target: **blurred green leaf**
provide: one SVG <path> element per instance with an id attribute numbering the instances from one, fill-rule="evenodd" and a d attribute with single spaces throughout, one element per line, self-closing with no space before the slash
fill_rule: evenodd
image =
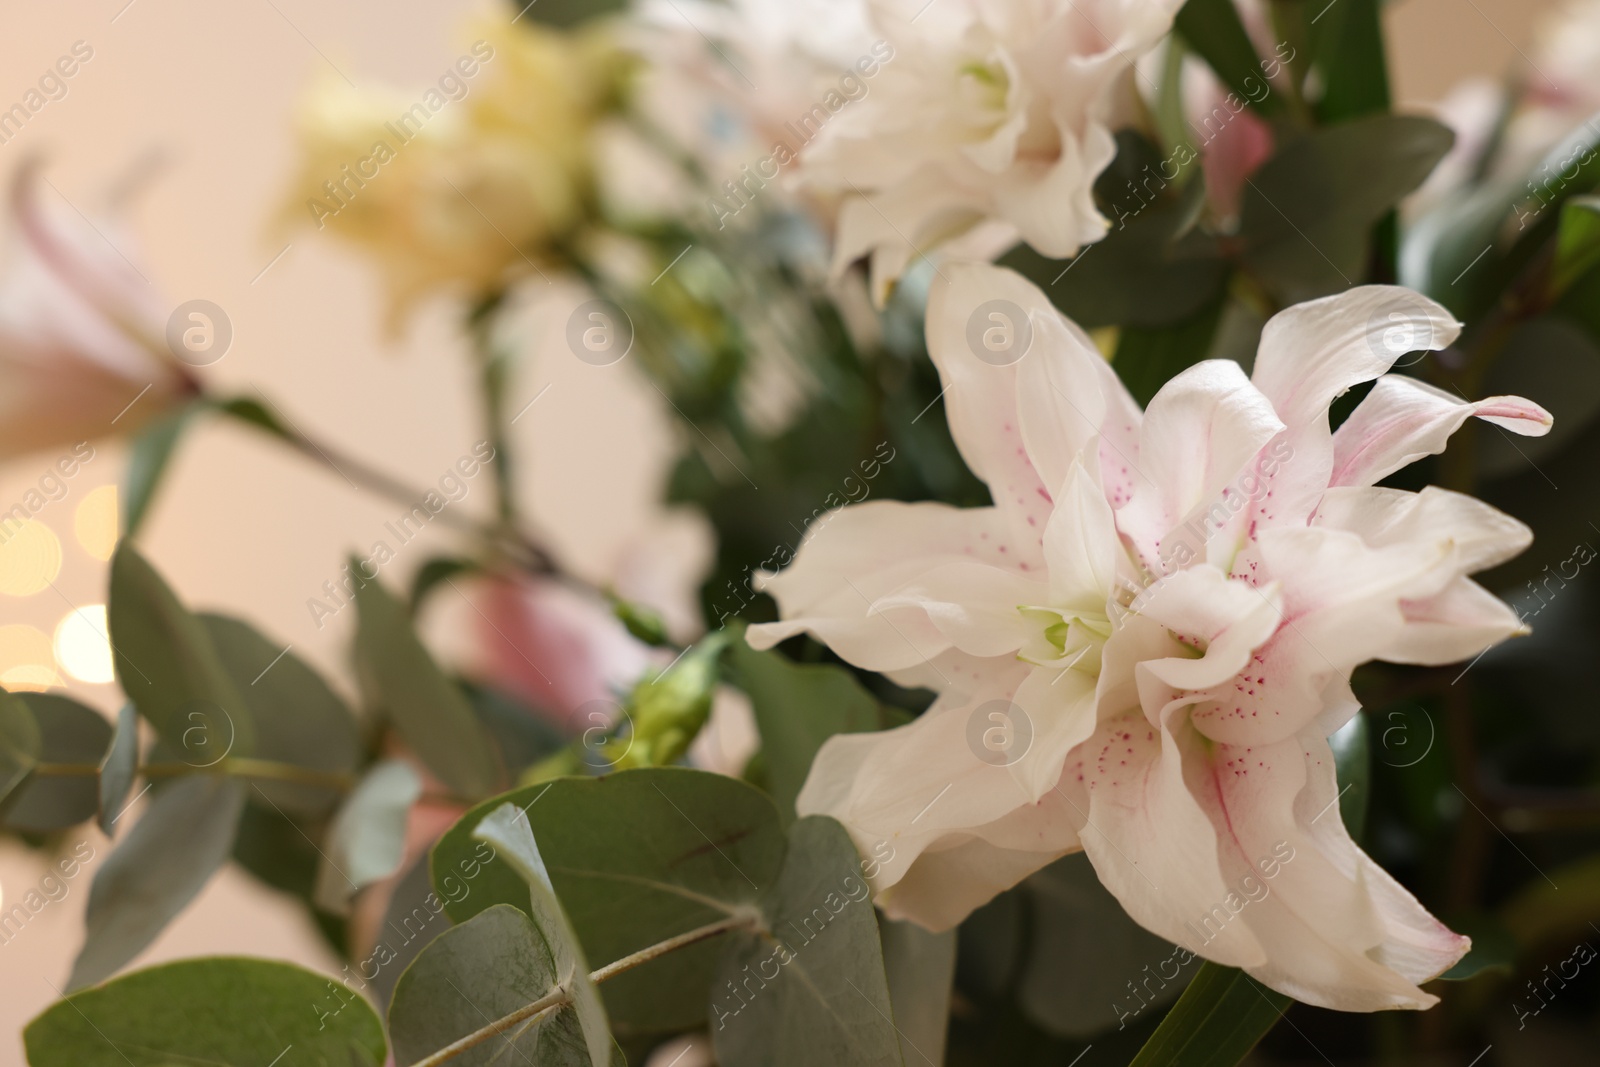
<path id="1" fill-rule="evenodd" d="M 1366 816 L 1371 794 L 1371 753 L 1370 734 L 1366 718 L 1359 713 L 1327 739 L 1335 757 L 1341 819 L 1352 838 L 1359 841 L 1365 832 Z"/>
<path id="2" fill-rule="evenodd" d="M 123 490 L 123 513 L 124 535 L 131 539 L 141 528 L 182 435 L 200 408 L 200 404 L 190 404 L 163 415 L 139 430 L 130 443 Z"/>
<path id="3" fill-rule="evenodd" d="M 912 922 L 881 918 L 879 923 L 884 964 L 902 1059 L 907 1067 L 942 1067 L 947 1041 L 958 935 L 955 929 L 935 934 Z"/>
<path id="4" fill-rule="evenodd" d="M 255 732 L 251 715 L 210 640 L 204 625 L 180 603 L 163 579 L 126 540 L 119 547 L 112 561 L 108 621 L 118 680 L 143 717 L 153 725 L 160 736 L 185 762 L 197 767 L 214 766 L 228 756 L 248 757 L 254 754 Z"/>
<path id="5" fill-rule="evenodd" d="M 1232 0 L 1188 0 L 1178 12 L 1175 23 L 1176 31 L 1195 52 L 1202 57 L 1223 82 L 1243 98 L 1251 101 L 1262 114 L 1270 117 L 1282 114 L 1286 108 L 1279 93 L 1260 93 L 1266 84 L 1260 60 Z"/>
<path id="6" fill-rule="evenodd" d="M 39 759 L 43 744 L 42 735 L 31 708 L 20 696 L 0 690 L 0 803 L 4 802 L 14 791 L 25 782 Z"/>
<path id="7" fill-rule="evenodd" d="M 379 1018 L 360 996 L 321 975 L 291 964 L 265 960 L 220 957 L 185 960 L 145 969 L 58 1002 L 30 1022 L 23 1035 L 30 1067 L 169 1067 L 174 1064 L 260 1065 L 293 1049 L 285 1067 L 379 1067 L 385 1060 L 386 1046 Z"/>
<path id="8" fill-rule="evenodd" d="M 395 874 L 403 860 L 408 814 L 423 790 L 421 780 L 406 761 L 395 759 L 381 761 L 368 771 L 333 818 L 314 892 L 316 905 L 334 914 L 348 914 L 351 898 L 364 887 Z"/>
<path id="9" fill-rule="evenodd" d="M 1462 981 L 1473 978 L 1487 971 L 1510 973 L 1515 963 L 1517 944 L 1515 938 L 1502 922 L 1492 916 L 1478 915 L 1450 922 L 1452 929 L 1471 938 L 1472 944 L 1468 953 L 1452 967 L 1439 976 L 1442 981 Z"/>
<path id="10" fill-rule="evenodd" d="M 790 831 L 788 850 L 778 879 L 761 900 L 762 930 L 732 932 L 712 986 L 712 1038 L 718 1064 L 728 1067 L 810 1067 L 848 1063 L 856 1067 L 901 1067 L 900 1042 L 894 1025 L 875 912 L 854 845 L 842 826 L 828 817 L 812 816 L 799 820 Z"/>
<path id="11" fill-rule="evenodd" d="M 1388 111 L 1390 106 L 1390 90 L 1381 14 L 1382 0 L 1341 0 L 1322 9 L 1310 22 L 1311 42 L 1315 65 L 1321 76 L 1323 91 L 1316 108 L 1319 121 L 1328 124 Z"/>
<path id="12" fill-rule="evenodd" d="M 678 768 L 648 768 L 625 771 L 599 778 L 565 778 L 516 790 L 475 807 L 446 832 L 432 852 L 433 883 L 453 920 L 461 923 L 491 906 L 504 902 L 525 910 L 529 906 L 526 885 L 508 865 L 470 835 L 482 818 L 506 801 L 526 811 L 557 892 L 589 958 L 608 963 L 676 935 L 721 919 L 733 909 L 752 905 L 776 878 L 785 848 L 776 808 L 758 789 L 726 776 Z M 669 954 L 605 983 L 602 993 L 616 1034 L 679 1032 L 705 1020 L 708 990 L 721 938 Z"/>
<path id="13" fill-rule="evenodd" d="M 622 11 L 626 6 L 625 0 L 511 0 L 513 7 L 520 13 L 519 17 L 526 17 L 533 21 L 560 28 L 569 28 L 593 18 Z"/>
<path id="14" fill-rule="evenodd" d="M 332 774 L 354 772 L 362 756 L 361 737 L 351 711 L 318 674 L 286 646 L 280 646 L 239 619 L 204 613 L 200 617 L 213 647 L 251 713 L 256 735 L 255 757 Z M 324 814 L 341 798 L 338 790 L 330 787 L 272 782 L 259 786 L 271 803 L 310 817 Z"/>
<path id="15" fill-rule="evenodd" d="M 1593 933 L 1590 923 L 1600 923 L 1600 855 L 1583 858 L 1549 871 L 1549 877 L 1531 880 L 1502 907 L 1500 915 L 1508 932 L 1525 951 L 1534 951 L 1571 936 L 1586 938 Z"/>
<path id="16" fill-rule="evenodd" d="M 1283 144 L 1246 185 L 1241 207 L 1242 262 L 1283 306 L 1336 292 L 1365 280 L 1371 227 L 1423 181 L 1454 142 L 1452 132 L 1435 120 L 1413 116 L 1377 115 L 1318 130 Z"/>
<path id="17" fill-rule="evenodd" d="M 754 650 L 745 642 L 741 631 L 730 647 L 731 680 L 749 695 L 761 739 L 768 788 L 786 825 L 796 817 L 794 804 L 818 750 L 828 738 L 837 734 L 882 730 L 901 723 L 844 669 L 830 665 L 796 665 L 778 652 Z"/>
<path id="18" fill-rule="evenodd" d="M 113 836 L 113 824 L 125 808 L 126 799 L 138 770 L 139 748 L 138 714 L 133 704 L 124 704 L 118 714 L 113 736 L 101 768 L 98 796 L 98 825 L 109 838 Z"/>
<path id="19" fill-rule="evenodd" d="M 1191 983 L 1129 1067 L 1232 1067 L 1242 1061 L 1279 1019 L 1293 1000 L 1261 986 L 1238 969 L 1224 967 L 1205 961 Z"/>
<path id="20" fill-rule="evenodd" d="M 18 697 L 31 709 L 40 736 L 39 762 L 98 766 L 106 756 L 112 740 L 113 728 L 99 712 L 68 698 L 54 694 L 30 693 Z M 66 828 L 93 818 L 99 809 L 99 783 L 97 775 L 35 777 L 22 785 L 4 808 L 4 825 L 25 832 L 44 833 Z"/>
<path id="21" fill-rule="evenodd" d="M 1185 369 L 1207 358 L 1221 318 L 1224 302 L 1219 300 L 1203 308 L 1193 317 L 1169 326 L 1148 328 L 1124 327 L 1120 332 L 1113 365 L 1118 375 L 1141 405 L 1146 405 L 1166 382 Z"/>
<path id="22" fill-rule="evenodd" d="M 380 1007 L 392 1009 L 394 991 L 401 976 L 421 951 L 453 926 L 442 901 L 433 890 L 428 856 L 424 854 L 416 860 L 395 885 L 387 906 L 371 958 L 376 973 L 370 978 L 373 998 Z"/>
<path id="23" fill-rule="evenodd" d="M 450 789 L 467 798 L 487 796 L 501 779 L 489 740 L 462 691 L 442 672 L 413 629 L 404 606 L 374 579 L 358 583 L 355 595 L 359 614 L 355 651 L 359 671 L 375 697 L 413 751 Z M 352 561 L 353 574 L 362 574 L 360 561 Z"/>
<path id="24" fill-rule="evenodd" d="M 74 990 L 103 981 L 135 957 L 181 912 L 231 854 L 246 787 L 241 781 L 197 773 L 164 787 L 94 875 L 87 906 L 85 942 L 75 961 L 67 986 Z"/>
<path id="25" fill-rule="evenodd" d="M 413 617 L 419 612 L 427 597 L 440 585 L 459 575 L 471 573 L 478 569 L 478 564 L 471 560 L 455 557 L 436 557 L 428 560 L 419 567 L 413 577 L 409 594 L 409 608 Z"/>
<path id="26" fill-rule="evenodd" d="M 1557 239 L 1556 254 L 1549 291 L 1552 298 L 1558 298 L 1581 276 L 1600 264 L 1600 197 L 1586 195 L 1574 197 L 1562 205 Z"/>

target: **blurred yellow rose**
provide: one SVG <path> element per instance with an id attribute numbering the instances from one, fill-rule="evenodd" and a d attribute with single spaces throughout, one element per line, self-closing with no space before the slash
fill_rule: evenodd
<path id="1" fill-rule="evenodd" d="M 372 252 L 389 285 L 391 325 L 397 325 L 414 299 L 441 287 L 480 296 L 556 262 L 554 246 L 585 218 L 592 200 L 591 136 L 595 125 L 617 99 L 626 64 L 604 25 L 565 34 L 524 21 L 521 25 L 481 24 L 479 39 L 428 88 L 407 93 L 389 89 L 359 89 L 338 78 L 321 82 L 308 97 L 300 119 L 304 159 L 288 210 L 292 219 L 337 233 Z"/>

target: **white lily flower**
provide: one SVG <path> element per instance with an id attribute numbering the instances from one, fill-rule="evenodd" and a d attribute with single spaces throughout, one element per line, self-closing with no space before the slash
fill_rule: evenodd
<path id="1" fill-rule="evenodd" d="M 968 463 L 990 486 L 994 507 L 962 510 L 938 504 L 864 503 L 827 516 L 788 570 L 767 580 L 785 621 L 749 630 L 759 648 L 808 631 L 851 663 L 939 693 L 928 713 L 893 732 L 833 737 L 819 754 L 798 806 L 837 817 L 866 851 L 886 841 L 894 852 L 873 881 L 886 911 L 940 930 L 1055 857 L 1081 847 L 1134 919 L 1158 934 L 1309 1003 L 1347 1010 L 1426 1006 L 1435 1000 L 1416 986 L 1450 967 L 1468 947 L 1357 848 L 1334 813 L 1335 769 L 1326 739 L 1358 710 L 1347 683 L 1353 667 L 1372 659 L 1433 664 L 1468 658 L 1522 628 L 1512 611 L 1465 576 L 1518 553 L 1530 540 L 1523 525 L 1460 493 L 1375 489 L 1372 483 L 1443 444 L 1473 414 L 1519 433 L 1546 433 L 1549 414 L 1519 397 L 1468 403 L 1386 370 L 1406 351 L 1445 346 L 1457 329 L 1443 308 L 1405 289 L 1369 286 L 1286 310 L 1266 327 L 1252 380 L 1230 361 L 1205 361 L 1174 377 L 1142 413 L 1090 342 L 1021 277 L 990 266 L 947 266 L 929 301 L 927 338 L 943 380 L 950 428 Z M 1032 342 L 1007 366 L 971 340 L 1007 306 Z M 1379 383 L 1336 434 L 1328 428 L 1328 405 L 1351 386 L 1377 377 Z"/>
<path id="2" fill-rule="evenodd" d="M 835 115 L 801 157 L 805 175 L 815 186 L 845 195 L 837 230 L 836 269 L 870 254 L 873 293 L 880 302 L 911 260 L 948 241 L 985 229 L 1020 237 L 1046 256 L 1066 257 L 1105 235 L 1109 224 L 1093 204 L 1092 184 L 1116 154 L 1110 123 L 1117 101 L 1116 82 L 1169 31 L 1179 3 L 1174 0 L 957 0 L 930 5 L 920 0 L 868 0 L 874 28 L 894 50 L 868 96 Z"/>

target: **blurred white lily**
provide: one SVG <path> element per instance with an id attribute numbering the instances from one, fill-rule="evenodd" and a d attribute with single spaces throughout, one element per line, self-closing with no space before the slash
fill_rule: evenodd
<path id="1" fill-rule="evenodd" d="M 1372 658 L 1433 665 L 1471 656 L 1522 628 L 1512 611 L 1465 576 L 1518 553 L 1530 540 L 1526 527 L 1471 498 L 1431 488 L 1419 494 L 1371 487 L 1399 467 L 1440 449 L 1473 414 L 1519 433 L 1546 433 L 1549 414 L 1519 397 L 1468 403 L 1386 370 L 1406 351 L 1447 345 L 1457 328 L 1443 308 L 1407 290 L 1370 286 L 1289 309 L 1268 323 L 1251 380 L 1232 361 L 1205 361 L 1172 379 L 1142 413 L 1086 337 L 1019 276 L 988 266 L 947 266 L 930 299 L 927 333 L 957 445 L 996 501 L 989 509 L 874 502 L 831 514 L 788 570 L 767 580 L 785 621 L 749 630 L 758 648 L 808 631 L 851 663 L 939 693 L 922 718 L 891 732 L 833 737 L 819 754 L 798 807 L 840 819 L 863 850 L 893 846 L 874 883 L 886 911 L 940 930 L 1061 853 L 1084 847 L 1102 879 L 1141 925 L 1210 959 L 1240 967 L 1298 1000 L 1345 1010 L 1427 1006 L 1435 1000 L 1416 986 L 1450 967 L 1468 947 L 1359 850 L 1334 813 L 1335 768 L 1325 739 L 1358 711 L 1347 683 L 1352 668 Z M 968 340 L 999 300 L 1026 313 L 1032 344 L 1007 366 Z M 1336 434 L 1329 431 L 1327 407 L 1349 387 L 1376 377 L 1379 383 Z"/>
<path id="2" fill-rule="evenodd" d="M 167 351 L 163 339 L 165 317 L 151 283 L 94 226 L 75 214 L 47 210 L 39 201 L 37 166 L 25 163 L 14 178 L 10 200 L 14 244 L 8 261 L 0 272 L 0 458 L 135 430 L 198 389 L 188 371 Z"/>
<path id="3" fill-rule="evenodd" d="M 956 237 L 1018 236 L 1046 255 L 1065 258 L 1104 235 L 1109 225 L 1093 204 L 1092 184 L 1116 154 L 1109 122 L 1117 99 L 1116 82 L 1169 31 L 1177 0 L 1033 0 L 1023 3 L 965 0 L 930 5 L 920 0 L 869 0 L 874 27 L 894 50 L 868 96 L 831 117 L 801 158 L 809 182 L 847 197 L 840 214 L 835 262 L 839 268 L 870 254 L 873 293 L 880 302 L 911 260 Z"/>

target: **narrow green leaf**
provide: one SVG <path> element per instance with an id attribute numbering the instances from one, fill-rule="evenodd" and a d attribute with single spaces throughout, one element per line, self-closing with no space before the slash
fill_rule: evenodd
<path id="1" fill-rule="evenodd" d="M 112 739 L 112 727 L 102 715 L 77 701 L 53 694 L 29 693 L 19 697 L 32 711 L 40 736 L 39 761 L 48 763 L 98 765 L 106 755 Z M 93 818 L 99 809 L 99 783 L 96 775 L 34 777 L 18 789 L 4 810 L 4 825 L 24 832 L 45 833 L 69 827 Z"/>
<path id="2" fill-rule="evenodd" d="M 166 786 L 95 874 L 87 906 L 85 942 L 74 964 L 68 988 L 77 989 L 105 980 L 137 956 L 191 900 L 230 855 L 246 788 L 240 781 L 198 774 Z"/>
<path id="3" fill-rule="evenodd" d="M 1390 107 L 1390 89 L 1382 23 L 1380 0 L 1342 0 L 1324 9 L 1311 23 L 1312 49 L 1325 88 L 1316 108 L 1319 120 L 1328 124 L 1388 111 Z"/>
<path id="4" fill-rule="evenodd" d="M 286 646 L 269 639 L 241 620 L 211 613 L 198 616 L 218 656 L 251 713 L 256 735 L 255 757 L 329 773 L 353 772 L 362 758 L 360 731 L 350 710 L 319 675 Z M 341 797 L 334 788 L 282 783 L 262 783 L 260 788 L 270 802 L 287 810 L 310 816 L 324 815 Z"/>
<path id="5" fill-rule="evenodd" d="M 884 964 L 902 1058 L 907 1067 L 943 1067 L 955 969 L 957 933 L 954 929 L 935 935 L 915 923 L 882 919 L 880 923 Z"/>
<path id="6" fill-rule="evenodd" d="M 1232 0 L 1188 0 L 1176 15 L 1175 29 L 1195 53 L 1201 56 L 1224 83 L 1268 118 L 1285 112 L 1284 102 L 1277 92 L 1262 93 L 1266 83 L 1261 62 Z"/>
<path id="7" fill-rule="evenodd" d="M 763 930 L 731 932 L 713 984 L 710 1030 L 718 1064 L 727 1067 L 809 1067 L 818 1064 L 851 1064 L 855 1067 L 901 1067 L 900 1041 L 892 1020 L 892 1008 L 870 888 L 862 874 L 855 846 L 841 825 L 828 817 L 812 816 L 799 820 L 790 831 L 788 851 L 779 878 L 760 903 Z"/>
<path id="8" fill-rule="evenodd" d="M 138 714 L 131 702 L 120 709 L 111 743 L 101 767 L 98 801 L 98 822 L 101 829 L 108 837 L 114 836 L 113 825 L 125 808 L 127 797 L 137 773 L 139 754 Z"/>
<path id="9" fill-rule="evenodd" d="M 517 12 L 526 12 L 530 19 L 543 24 L 560 28 L 570 28 L 590 19 L 620 11 L 626 6 L 625 0 L 538 0 L 534 3 L 512 1 Z"/>
<path id="10" fill-rule="evenodd" d="M 1556 258 L 1551 278 L 1550 295 L 1552 299 L 1558 298 L 1580 277 L 1600 263 L 1600 196 L 1577 196 L 1562 205 L 1557 241 Z"/>
<path id="11" fill-rule="evenodd" d="M 1120 378 L 1141 405 L 1147 405 L 1161 386 L 1182 371 L 1207 358 L 1221 319 L 1224 302 L 1219 300 L 1203 308 L 1193 317 L 1169 326 L 1148 328 L 1126 327 L 1121 330 L 1113 364 Z"/>
<path id="12" fill-rule="evenodd" d="M 255 959 L 216 957 L 184 960 L 142 970 L 58 1002 L 30 1022 L 23 1035 L 30 1067 L 170 1067 L 175 1064 L 265 1065 L 272 1061 L 278 1067 L 379 1067 L 387 1057 L 380 1018 L 360 996 L 314 972 L 287 963 Z"/>
<path id="13" fill-rule="evenodd" d="M 1358 714 L 1328 739 L 1336 764 L 1341 819 L 1353 839 L 1360 840 L 1363 835 L 1371 790 L 1371 755 L 1368 723 L 1364 715 Z"/>
<path id="14" fill-rule="evenodd" d="M 1205 962 L 1178 1001 L 1129 1067 L 1231 1067 L 1241 1062 L 1279 1019 L 1293 1000 L 1256 983 L 1241 971 Z"/>
<path id="15" fill-rule="evenodd" d="M 112 558 L 109 627 L 118 681 L 140 713 L 183 761 L 197 768 L 213 767 L 229 756 L 253 756 L 255 737 L 251 715 L 212 644 L 203 624 L 181 604 L 162 578 L 126 540 Z"/>
<path id="16" fill-rule="evenodd" d="M 894 724 L 879 702 L 845 670 L 829 665 L 796 665 L 777 652 L 755 650 L 740 638 L 732 643 L 729 655 L 734 682 L 750 696 L 765 759 L 768 788 L 786 825 L 794 820 L 796 799 L 818 750 L 834 734 L 876 731 Z"/>
<path id="17" fill-rule="evenodd" d="M 753 905 L 777 877 L 785 845 L 775 805 L 758 789 L 726 776 L 680 768 L 633 769 L 599 778 L 565 778 L 517 790 L 470 810 L 440 840 L 432 852 L 433 886 L 458 924 L 500 902 L 528 910 L 528 889 L 512 868 L 470 834 L 487 814 L 507 801 L 526 812 L 558 895 L 589 959 L 605 964 Z M 666 955 L 605 983 L 602 992 L 614 1030 L 621 1035 L 678 1032 L 700 1025 L 706 1019 L 708 989 L 722 937 Z"/>
<path id="18" fill-rule="evenodd" d="M 600 994 L 589 976 L 590 968 L 577 935 L 559 901 L 525 813 L 509 802 L 491 812 L 479 824 L 473 836 L 492 845 L 501 858 L 519 872 L 529 890 L 532 922 L 550 954 L 557 982 L 572 999 L 571 1010 L 576 1019 L 590 1063 L 599 1067 L 610 1062 L 612 1038 Z"/>
<path id="19" fill-rule="evenodd" d="M 30 706 L 19 696 L 0 690 L 0 803 L 4 802 L 28 777 L 39 759 L 43 743 L 41 732 Z"/>
<path id="20" fill-rule="evenodd" d="M 180 439 L 200 407 L 191 404 L 161 416 L 140 430 L 131 442 L 125 476 L 123 499 L 124 536 L 131 539 L 141 527 L 147 515 Z"/>
<path id="21" fill-rule="evenodd" d="M 409 764 L 401 760 L 387 760 L 376 764 L 353 790 L 333 820 L 314 892 L 314 902 L 324 910 L 341 915 L 348 914 L 351 900 L 359 890 L 396 872 L 403 860 L 408 814 L 423 790 L 421 781 Z"/>
<path id="22" fill-rule="evenodd" d="M 356 647 L 357 662 L 373 692 L 417 756 L 449 787 L 464 797 L 475 798 L 491 794 L 501 776 L 489 741 L 462 691 L 446 677 L 415 633 L 405 607 L 376 581 L 360 582 L 355 594 L 359 613 Z"/>

